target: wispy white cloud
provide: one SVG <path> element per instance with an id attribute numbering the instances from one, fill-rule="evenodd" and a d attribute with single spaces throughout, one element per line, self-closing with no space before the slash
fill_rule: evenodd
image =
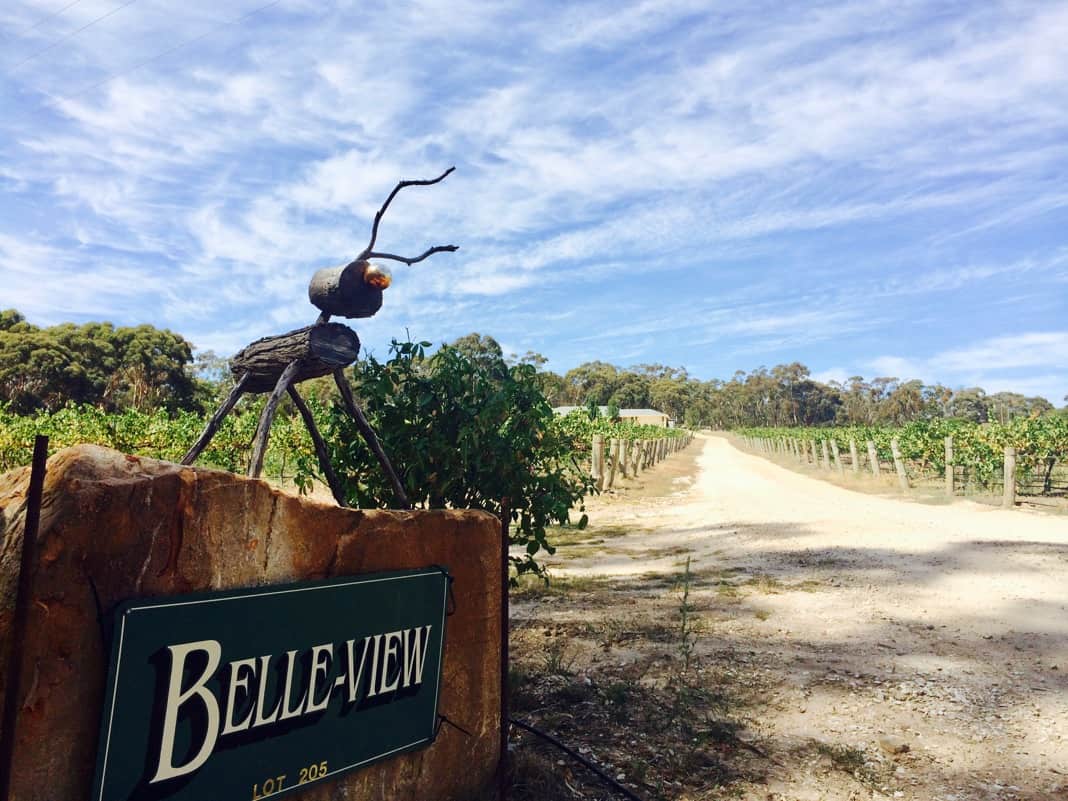
<path id="1" fill-rule="evenodd" d="M 824 383 L 829 383 L 834 382 L 843 383 L 847 381 L 853 374 L 841 367 L 832 367 L 817 371 L 811 374 L 812 379 Z"/>
<path id="2" fill-rule="evenodd" d="M 0 272 L 4 277 L 2 306 L 40 310 L 35 316 L 39 322 L 55 323 L 87 315 L 109 317 L 116 314 L 142 322 L 149 320 L 152 314 L 146 304 L 165 287 L 165 277 L 147 275 L 142 265 L 132 262 L 121 254 L 111 254 L 106 258 L 91 256 L 76 246 L 63 248 L 0 233 Z M 86 271 L 85 264 L 88 257 L 103 262 Z"/>
<path id="3" fill-rule="evenodd" d="M 807 360 L 824 372 L 889 354 L 911 366 L 963 375 L 963 362 L 934 359 L 930 329 L 945 324 L 937 340 L 966 361 L 974 342 L 994 342 L 1008 330 L 1054 331 L 1063 317 L 1068 100 L 1068 4 L 937 6 L 921 3 L 839 1 L 812 5 L 635 0 L 542 7 L 513 2 L 427 0 L 368 11 L 363 4 L 288 0 L 237 25 L 225 25 L 263 4 L 156 1 L 132 5 L 0 80 L 0 207 L 0 265 L 4 302 L 43 322 L 76 314 L 159 320 L 224 353 L 276 327 L 304 324 L 314 316 L 303 295 L 313 269 L 350 259 L 366 241 L 370 218 L 395 181 L 459 167 L 444 185 L 402 193 L 383 225 L 380 241 L 401 254 L 455 241 L 461 252 L 398 271 L 380 317 L 357 324 L 363 338 L 380 345 L 407 326 L 434 340 L 478 330 L 546 352 L 561 369 L 612 347 L 652 361 L 685 361 L 697 374 L 729 374 L 752 359 Z M 26 32 L 56 5 L 24 0 L 0 8 L 1 71 L 113 7 L 93 0 Z M 81 294 L 60 304 L 41 286 L 68 275 Z M 1018 378 L 1049 373 L 1030 360 Z M 581 313 L 541 325 L 548 315 L 577 308 Z M 156 60 L 152 57 L 207 33 L 207 37 Z"/>
<path id="4" fill-rule="evenodd" d="M 965 346 L 938 351 L 924 358 L 888 355 L 873 359 L 865 365 L 877 374 L 905 379 L 918 378 L 930 383 L 937 382 L 958 386 L 981 386 L 989 392 L 1008 391 L 1041 395 L 1058 404 L 1068 390 L 1068 331 L 1043 331 L 993 337 L 973 342 Z"/>
<path id="5" fill-rule="evenodd" d="M 968 347 L 944 351 L 930 358 L 929 362 L 934 369 L 956 372 L 969 371 L 989 371 L 1035 367 L 1047 367 L 1051 365 L 1068 365 L 1068 331 L 1037 332 L 992 338 Z"/>

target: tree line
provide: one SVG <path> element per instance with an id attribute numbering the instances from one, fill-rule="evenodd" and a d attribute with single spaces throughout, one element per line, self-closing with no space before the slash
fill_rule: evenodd
<path id="1" fill-rule="evenodd" d="M 0 401 L 15 413 L 28 414 L 37 411 L 55 411 L 69 404 L 87 404 L 111 411 L 130 410 L 149 411 L 161 408 L 173 412 L 181 410 L 200 410 L 210 387 L 199 381 L 191 367 L 193 363 L 192 345 L 178 334 L 149 325 L 119 328 L 108 322 L 68 323 L 42 328 L 30 323 L 15 309 L 0 311 Z"/>
<path id="2" fill-rule="evenodd" d="M 1046 398 L 1010 392 L 988 393 L 980 387 L 957 388 L 888 376 L 869 379 L 856 375 L 844 381 L 821 382 L 812 378 L 809 368 L 798 362 L 737 372 L 728 380 L 699 381 L 684 368 L 652 363 L 623 368 L 601 360 L 586 362 L 562 374 L 543 369 L 549 360 L 535 352 L 505 356 L 498 342 L 489 336 L 473 333 L 454 341 L 451 346 L 488 365 L 529 364 L 535 367 L 543 393 L 553 406 L 606 406 L 610 408 L 652 408 L 668 414 L 678 425 L 724 429 L 759 426 L 849 426 L 900 425 L 915 421 L 943 419 L 1006 423 L 1020 417 L 1037 417 L 1056 410 Z"/>
<path id="3" fill-rule="evenodd" d="M 821 382 L 812 378 L 809 368 L 797 362 L 737 372 L 728 380 L 699 381 L 682 368 L 646 364 L 624 369 L 598 360 L 580 365 L 562 375 L 549 374 L 542 380 L 554 405 L 595 403 L 628 407 L 653 407 L 666 413 L 681 426 L 726 429 L 755 426 L 898 425 L 918 420 L 959 419 L 977 422 L 1005 422 L 1020 417 L 1032 417 L 1055 411 L 1048 399 L 1009 392 L 988 393 L 978 387 L 953 389 L 944 385 L 889 377 L 866 378 L 856 375 L 844 381 Z"/>
<path id="4" fill-rule="evenodd" d="M 728 429 L 751 426 L 896 425 L 918 420 L 947 419 L 1005 423 L 1015 418 L 1040 416 L 1055 410 L 1047 399 L 1010 392 L 987 393 L 980 387 L 958 388 L 890 377 L 851 377 L 844 381 L 817 382 L 807 367 L 797 362 L 736 372 L 729 380 L 700 381 L 683 368 L 653 363 L 623 368 L 602 360 L 589 361 L 561 374 L 545 369 L 547 358 L 534 352 L 506 356 L 494 337 L 473 332 L 449 344 L 491 376 L 505 376 L 512 365 L 530 365 L 544 397 L 554 406 L 592 404 L 618 408 L 654 408 L 667 414 L 679 425 Z M 151 326 L 121 327 L 105 322 L 37 327 L 15 310 L 0 311 L 0 402 L 17 414 L 57 410 L 68 404 L 89 404 L 110 411 L 206 411 L 231 382 L 226 360 L 208 351 L 194 358 L 192 345 L 178 334 Z M 318 391 L 328 396 L 332 388 L 325 384 Z"/>

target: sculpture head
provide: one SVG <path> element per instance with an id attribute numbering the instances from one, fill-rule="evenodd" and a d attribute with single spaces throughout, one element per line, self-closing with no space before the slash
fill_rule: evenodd
<path id="1" fill-rule="evenodd" d="M 392 284 L 391 270 L 379 262 L 370 262 L 371 258 L 386 259 L 412 265 L 440 252 L 455 252 L 458 248 L 454 245 L 433 246 L 418 256 L 408 257 L 374 250 L 380 222 L 393 199 L 399 191 L 410 186 L 429 186 L 439 183 L 456 168 L 451 167 L 434 180 L 400 181 L 387 198 L 375 216 L 368 245 L 352 263 L 338 267 L 321 269 L 315 273 L 309 285 L 309 298 L 314 306 L 321 310 L 320 322 L 324 322 L 334 315 L 350 318 L 366 318 L 374 315 L 382 306 L 382 291 Z"/>
<path id="2" fill-rule="evenodd" d="M 328 315 L 350 318 L 364 318 L 373 316 L 382 307 L 382 291 L 391 284 L 391 275 L 388 269 L 381 265 L 364 260 L 357 260 L 343 266 L 321 269 L 314 274 L 309 284 L 309 298 L 312 304 Z"/>

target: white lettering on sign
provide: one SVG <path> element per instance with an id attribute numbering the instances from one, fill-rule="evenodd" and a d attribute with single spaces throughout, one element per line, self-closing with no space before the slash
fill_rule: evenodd
<path id="1" fill-rule="evenodd" d="M 303 683 L 298 680 L 296 667 L 302 651 L 292 649 L 279 656 L 267 655 L 230 661 L 221 671 L 223 647 L 218 640 L 202 640 L 168 646 L 170 665 L 166 686 L 161 741 L 152 784 L 192 773 L 207 762 L 221 737 L 326 710 L 335 691 L 342 690 L 346 703 L 357 704 L 364 689 L 366 699 L 386 695 L 421 685 L 432 624 L 347 640 L 337 649 L 333 643 L 318 644 L 308 649 L 309 667 Z M 187 752 L 193 754 L 185 763 L 175 765 L 175 741 L 179 722 L 192 718 L 202 721 Z M 274 665 L 284 665 L 284 677 L 272 710 L 267 710 L 268 678 Z M 187 687 L 182 687 L 189 663 L 194 674 L 201 660 L 206 664 Z M 208 686 L 217 673 L 221 678 L 219 696 Z M 251 705 L 240 720 L 234 720 L 251 700 Z M 332 676 L 334 668 L 345 671 Z M 365 671 L 370 679 L 364 683 Z"/>
<path id="2" fill-rule="evenodd" d="M 205 685 L 217 668 L 221 660 L 222 650 L 220 643 L 214 639 L 169 646 L 172 667 L 168 686 L 160 752 L 157 770 L 150 784 L 194 771 L 208 760 L 217 740 L 220 715 L 218 701 Z M 173 766 L 175 732 L 180 708 L 189 702 L 202 704 L 207 720 L 206 731 L 199 750 L 184 766 Z M 195 651 L 203 651 L 207 656 L 207 663 L 200 677 L 187 690 L 181 691 L 181 683 L 186 659 Z"/>

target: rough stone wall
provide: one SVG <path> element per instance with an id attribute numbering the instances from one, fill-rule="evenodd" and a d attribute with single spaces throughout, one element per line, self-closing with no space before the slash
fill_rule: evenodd
<path id="1" fill-rule="evenodd" d="M 440 564 L 448 565 L 455 578 L 456 613 L 449 618 L 439 710 L 473 734 L 472 738 L 446 725 L 432 746 L 287 796 L 295 798 L 435 801 L 479 797 L 493 780 L 499 741 L 500 538 L 498 520 L 487 513 L 466 511 L 354 511 L 282 493 L 265 483 L 220 471 L 180 466 L 88 445 L 62 450 L 48 461 L 27 636 L 16 646 L 25 680 L 16 727 L 14 797 L 22 801 L 80 801 L 89 797 L 108 660 L 100 629 L 92 585 L 105 612 L 127 598 L 254 586 Z M 7 663 L 22 541 L 29 468 L 0 475 L 0 666 Z M 8 678 L 0 674 L 0 693 Z"/>

